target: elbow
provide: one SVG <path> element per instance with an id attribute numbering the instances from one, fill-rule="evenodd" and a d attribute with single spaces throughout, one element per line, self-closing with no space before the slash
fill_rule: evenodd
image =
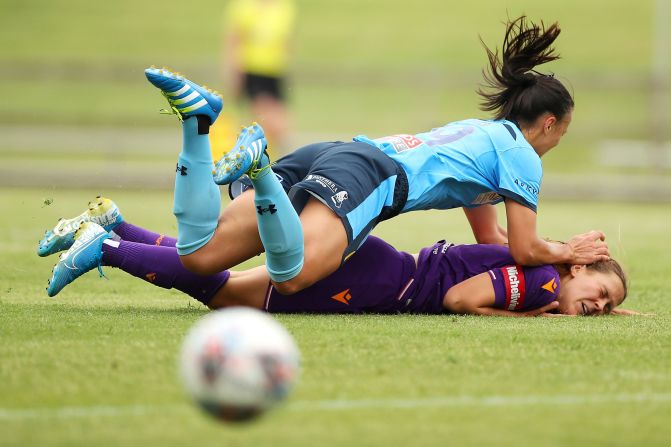
<path id="1" fill-rule="evenodd" d="M 448 290 L 443 300 L 443 307 L 451 313 L 460 314 L 465 314 L 470 313 L 466 308 L 465 303 L 460 294 L 452 290 Z"/>

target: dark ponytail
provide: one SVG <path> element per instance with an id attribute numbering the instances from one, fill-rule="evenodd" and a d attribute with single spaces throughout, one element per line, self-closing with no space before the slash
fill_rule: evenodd
<path id="1" fill-rule="evenodd" d="M 500 60 L 498 50 L 492 51 L 483 43 L 489 59 L 489 70 L 483 70 L 485 85 L 476 92 L 483 98 L 481 109 L 485 111 L 494 111 L 496 120 L 506 119 L 519 124 L 530 124 L 545 112 L 551 112 L 559 121 L 574 108 L 574 100 L 563 84 L 551 75 L 546 75 L 535 72 L 534 68 L 539 65 L 559 59 L 552 45 L 561 32 L 558 23 L 554 23 L 546 29 L 542 21 L 539 26 L 527 21 L 525 15 L 514 20 L 508 22 Z"/>

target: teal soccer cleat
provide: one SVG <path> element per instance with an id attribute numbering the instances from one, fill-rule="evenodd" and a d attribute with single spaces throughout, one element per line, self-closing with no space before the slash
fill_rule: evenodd
<path id="1" fill-rule="evenodd" d="M 180 120 L 193 116 L 200 115 L 206 115 L 210 120 L 210 124 L 214 123 L 222 109 L 223 105 L 223 101 L 220 95 L 204 86 L 200 86 L 183 77 L 178 73 L 173 73 L 168 68 L 158 69 L 153 67 L 145 70 L 145 74 L 150 83 L 161 90 L 161 92 L 168 101 L 171 111 L 165 112 L 177 115 Z"/>
<path id="2" fill-rule="evenodd" d="M 261 126 L 254 122 L 250 127 L 243 128 L 239 136 L 233 149 L 224 155 L 215 165 L 213 176 L 215 183 L 222 185 L 229 184 L 246 174 L 252 179 L 259 176 L 261 173 L 270 167 L 269 159 L 266 151 L 267 143 L 264 132 Z"/>
<path id="3" fill-rule="evenodd" d="M 74 234 L 81 223 L 90 221 L 96 223 L 101 226 L 107 231 L 111 231 L 118 225 L 123 222 L 123 218 L 117 205 L 112 200 L 99 196 L 88 204 L 88 209 L 80 215 L 70 219 L 65 219 L 61 218 L 53 229 L 46 231 L 44 237 L 39 241 L 37 252 L 39 256 L 44 257 L 70 248 L 74 242 Z"/>
<path id="4" fill-rule="evenodd" d="M 82 222 L 79 228 L 74 235 L 74 242 L 70 249 L 61 255 L 59 261 L 54 267 L 51 278 L 48 283 L 47 294 L 51 297 L 55 296 L 66 286 L 83 274 L 97 267 L 102 277 L 102 245 L 104 240 L 111 238 L 110 234 L 99 225 L 93 222 Z"/>

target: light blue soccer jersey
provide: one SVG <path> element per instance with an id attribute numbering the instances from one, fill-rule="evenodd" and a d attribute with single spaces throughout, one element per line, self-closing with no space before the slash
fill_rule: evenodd
<path id="1" fill-rule="evenodd" d="M 408 199 L 402 212 L 426 209 L 448 209 L 458 207 L 474 207 L 485 204 L 499 203 L 506 197 L 516 201 L 536 211 L 542 175 L 542 165 L 539 157 L 514 123 L 507 121 L 490 121 L 470 119 L 451 123 L 418 135 L 395 135 L 372 140 L 364 136 L 357 136 L 353 140 L 367 143 L 377 147 L 401 165 L 407 174 L 409 185 Z"/>

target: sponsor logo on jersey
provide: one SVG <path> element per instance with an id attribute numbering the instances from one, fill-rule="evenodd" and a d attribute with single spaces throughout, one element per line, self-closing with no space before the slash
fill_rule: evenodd
<path id="1" fill-rule="evenodd" d="M 470 203 L 473 205 L 480 205 L 487 204 L 495 202 L 502 200 L 501 195 L 492 191 L 481 193 Z"/>
<path id="2" fill-rule="evenodd" d="M 313 181 L 319 184 L 323 187 L 330 189 L 334 193 L 338 193 L 338 188 L 336 184 L 331 180 L 322 176 L 310 174 L 304 179 L 307 181 Z"/>
<path id="3" fill-rule="evenodd" d="M 346 200 L 348 199 L 348 195 L 347 191 L 340 191 L 331 197 L 331 199 L 337 208 L 341 208 L 342 203 Z"/>
<path id="4" fill-rule="evenodd" d="M 554 294 L 556 291 L 557 286 L 556 281 L 557 280 L 553 277 L 552 279 L 542 286 L 542 289 L 544 289 Z"/>
<path id="5" fill-rule="evenodd" d="M 519 309 L 523 307 L 526 292 L 525 287 L 525 278 L 521 266 L 514 265 L 501 268 L 506 290 L 506 309 L 512 311 Z"/>
<path id="6" fill-rule="evenodd" d="M 422 144 L 422 140 L 419 139 L 413 135 L 405 134 L 399 134 L 397 135 L 390 136 L 374 140 L 377 141 L 387 143 L 392 145 L 396 152 L 401 152 L 416 148 L 417 147 Z"/>
<path id="7" fill-rule="evenodd" d="M 350 289 L 347 289 L 331 297 L 331 299 L 333 299 L 346 305 L 349 305 L 349 301 L 350 301 L 352 297 L 350 293 Z"/>

